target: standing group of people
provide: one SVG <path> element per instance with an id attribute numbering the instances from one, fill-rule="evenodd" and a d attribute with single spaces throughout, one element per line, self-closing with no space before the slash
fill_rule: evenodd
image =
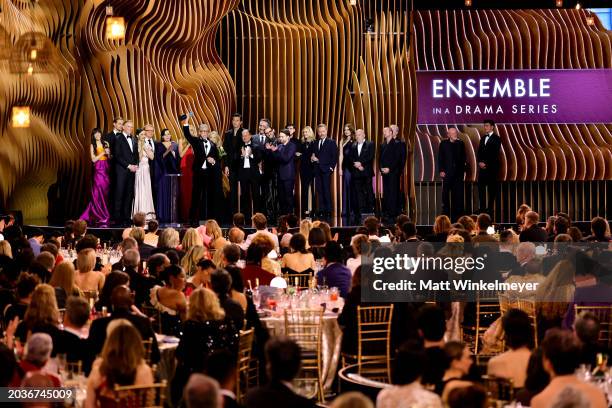
<path id="1" fill-rule="evenodd" d="M 121 118 L 115 118 L 113 122 L 113 130 L 105 135 L 97 128 L 92 131 L 91 138 L 90 154 L 94 167 L 91 201 L 80 218 L 88 221 L 90 225 L 104 227 L 110 225 L 111 220 L 117 225 L 129 224 L 134 213 L 143 212 L 150 218 L 155 218 L 166 222 L 170 221 L 172 202 L 171 176 L 179 174 L 180 155 L 177 143 L 173 141 L 169 129 L 161 130 L 161 141 L 154 141 L 155 131 L 153 126 L 148 124 L 134 133 L 134 123 L 130 120 L 125 121 Z"/>

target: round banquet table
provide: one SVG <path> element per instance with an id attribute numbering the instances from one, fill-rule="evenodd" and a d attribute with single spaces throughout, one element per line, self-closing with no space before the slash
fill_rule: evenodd
<path id="1" fill-rule="evenodd" d="M 322 353 L 322 374 L 321 379 L 324 391 L 330 391 L 334 380 L 340 358 L 342 334 L 342 332 L 338 324 L 338 315 L 342 309 L 343 303 L 342 297 L 335 306 L 340 308 L 338 312 L 326 311 L 323 316 L 322 339 L 321 351 Z M 262 317 L 261 321 L 265 324 L 269 331 L 271 336 L 285 335 L 285 327 L 284 314 L 277 312 L 273 316 L 267 317 Z"/>

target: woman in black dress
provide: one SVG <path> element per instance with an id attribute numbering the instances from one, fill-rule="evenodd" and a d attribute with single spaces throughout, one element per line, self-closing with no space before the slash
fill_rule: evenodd
<path id="1" fill-rule="evenodd" d="M 311 205 L 315 203 L 314 178 L 314 166 L 310 159 L 314 151 L 315 143 L 315 134 L 313 130 L 310 126 L 306 126 L 302 131 L 302 138 L 296 154 L 301 158 L 300 163 L 300 179 L 301 213 L 305 216 L 310 216 L 312 211 Z"/>

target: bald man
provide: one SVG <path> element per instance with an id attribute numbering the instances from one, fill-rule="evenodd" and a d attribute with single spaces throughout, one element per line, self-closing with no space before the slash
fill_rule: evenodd
<path id="1" fill-rule="evenodd" d="M 439 148 L 438 157 L 438 165 L 439 175 L 442 179 L 442 213 L 450 217 L 454 223 L 460 216 L 464 215 L 464 182 L 466 167 L 466 156 L 464 143 L 458 137 L 458 130 L 454 127 L 450 127 L 447 131 L 447 138 L 442 141 Z"/>

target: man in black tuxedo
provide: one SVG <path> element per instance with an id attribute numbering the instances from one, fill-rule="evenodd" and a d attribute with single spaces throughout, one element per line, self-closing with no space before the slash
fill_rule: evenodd
<path id="1" fill-rule="evenodd" d="M 363 129 L 358 129 L 355 133 L 356 142 L 350 147 L 349 161 L 351 168 L 350 170 L 352 174 L 351 181 L 352 185 L 351 190 L 352 194 L 351 201 L 355 218 L 355 225 L 361 225 L 361 213 L 373 213 L 373 198 L 374 196 L 372 184 L 373 170 L 373 164 L 375 155 L 373 142 L 365 140 L 366 135 Z"/>
<path id="2" fill-rule="evenodd" d="M 311 156 L 311 161 L 314 162 L 315 178 L 315 187 L 318 198 L 318 207 L 319 215 L 323 217 L 331 217 L 332 210 L 331 197 L 331 176 L 337 164 L 338 158 L 338 148 L 336 142 L 327 136 L 328 130 L 327 125 L 320 123 L 317 127 L 317 133 L 319 138 L 315 143 L 314 151 Z"/>
<path id="3" fill-rule="evenodd" d="M 235 165 L 238 169 L 238 180 L 240 187 L 240 211 L 244 214 L 246 219 L 251 219 L 252 207 L 256 213 L 261 211 L 260 185 L 259 187 L 261 176 L 259 169 L 263 154 L 262 149 L 259 144 L 255 144 L 248 129 L 242 131 L 242 142 L 238 149 L 240 153 L 236 161 Z"/>
<path id="4" fill-rule="evenodd" d="M 155 137 L 153 125 L 147 124 L 144 128 L 145 137 L 144 140 L 144 144 L 150 148 L 153 155 L 155 154 L 155 142 L 154 137 Z M 151 187 L 154 206 L 155 207 L 157 203 L 157 184 L 155 181 L 155 156 L 153 159 L 149 159 L 149 170 L 151 182 Z"/>
<path id="5" fill-rule="evenodd" d="M 114 163 L 113 167 L 115 172 L 114 208 L 115 222 L 126 225 L 130 225 L 134 197 L 135 179 L 135 173 L 138 168 L 138 144 L 136 139 L 132 137 L 134 127 L 132 121 L 128 120 L 124 124 L 122 133 L 116 135 L 115 142 L 113 146 L 112 154 Z"/>
<path id="6" fill-rule="evenodd" d="M 113 130 L 105 135 L 104 134 L 103 141 L 107 143 L 112 153 L 114 144 L 118 136 L 123 132 L 124 120 L 120 117 L 116 117 L 113 121 Z"/>
<path id="7" fill-rule="evenodd" d="M 466 168 L 466 160 L 465 147 L 463 141 L 458 138 L 458 130 L 454 127 L 450 127 L 447 131 L 448 138 L 442 141 L 439 148 L 438 159 L 438 166 L 439 174 L 443 181 L 442 186 L 442 213 L 450 217 L 451 221 L 456 221 L 458 217 L 462 216 L 464 211 L 464 180 Z"/>
<path id="8" fill-rule="evenodd" d="M 126 319 L 138 330 L 143 340 L 152 340 L 151 357 L 151 363 L 155 363 L 159 362 L 160 356 L 158 345 L 150 320 L 145 316 L 132 313 L 133 298 L 128 287 L 124 285 L 120 285 L 113 289 L 111 296 L 112 311 L 110 316 L 98 318 L 93 321 L 90 328 L 88 340 L 89 346 L 88 350 L 93 356 L 97 355 L 101 352 L 106 339 L 106 333 L 108 325 L 112 320 L 119 319 Z"/>
<path id="9" fill-rule="evenodd" d="M 192 169 L 193 173 L 192 201 L 189 215 L 191 224 L 195 226 L 199 224 L 199 220 L 213 219 L 218 217 L 219 203 L 220 198 L 217 193 L 221 182 L 220 177 L 221 174 L 220 169 L 219 153 L 215 144 L 207 138 L 211 130 L 207 124 L 200 124 L 198 131 L 198 137 L 191 136 L 187 114 L 180 117 L 183 128 L 183 134 L 192 147 L 194 158 Z"/>
<path id="10" fill-rule="evenodd" d="M 525 221 L 523 229 L 520 233 L 519 238 L 520 242 L 532 242 L 536 243 L 547 242 L 548 236 L 545 229 L 544 229 L 538 225 L 539 221 L 539 214 L 534 211 L 530 211 L 525 214 Z"/>
<path id="11" fill-rule="evenodd" d="M 479 171 L 478 176 L 478 188 L 480 212 L 485 212 L 493 217 L 493 213 L 495 204 L 499 191 L 498 172 L 499 174 L 499 155 L 501 148 L 501 139 L 494 131 L 495 123 L 491 120 L 484 120 L 484 127 L 485 135 L 481 138 L 477 153 L 477 158 Z"/>
<path id="12" fill-rule="evenodd" d="M 315 408 L 315 403 L 297 394 L 288 386 L 299 372 L 301 361 L 301 348 L 295 341 L 285 337 L 276 337 L 271 339 L 265 344 L 266 365 L 269 381 L 267 385 L 259 387 L 249 392 L 246 397 L 246 406 L 250 408 L 266 408 L 270 407 L 270 402 L 274 401 L 273 405 L 280 407 L 305 408 Z"/>
<path id="13" fill-rule="evenodd" d="M 407 159 L 407 147 L 406 143 L 402 138 L 400 134 L 400 129 L 398 125 L 394 124 L 389 126 L 393 134 L 393 138 L 399 143 L 400 155 L 400 183 L 399 192 L 397 196 L 398 202 L 398 212 L 403 212 L 405 205 L 405 200 L 404 198 L 405 194 L 401 194 L 402 188 L 401 178 L 404 174 L 404 170 L 406 165 Z"/>
<path id="14" fill-rule="evenodd" d="M 280 203 L 280 211 L 282 215 L 292 214 L 294 205 L 294 190 L 296 170 L 295 167 L 295 154 L 297 150 L 297 144 L 290 141 L 290 135 L 288 129 L 284 129 L 280 131 L 278 145 L 266 144 L 266 149 L 271 151 L 272 157 L 276 162 L 278 185 L 278 196 Z"/>
<path id="15" fill-rule="evenodd" d="M 95 356 L 88 349 L 87 339 L 83 330 L 89 319 L 90 310 L 89 305 L 84 297 L 71 296 L 67 298 L 63 322 L 63 330 L 61 330 L 54 340 L 54 349 L 55 355 L 60 354 L 66 354 L 66 360 L 69 362 L 76 362 L 81 361 L 84 371 L 88 372 Z"/>
<path id="16" fill-rule="evenodd" d="M 383 210 L 382 208 L 383 218 L 390 220 L 394 220 L 398 211 L 397 205 L 399 192 L 399 184 L 402 170 L 401 165 L 402 156 L 401 151 L 400 144 L 397 140 L 393 138 L 393 132 L 388 126 L 383 129 L 384 142 L 381 145 L 380 150 L 379 165 L 382 176 L 383 188 Z"/>
<path id="17" fill-rule="evenodd" d="M 268 219 L 277 219 L 279 211 L 278 182 L 278 170 L 279 164 L 274 156 L 272 151 L 267 148 L 269 146 L 275 146 L 279 143 L 274 128 L 268 127 L 264 130 L 265 140 L 264 145 L 261 146 L 263 154 L 261 189 L 261 194 L 265 209 L 265 213 Z"/>
<path id="18" fill-rule="evenodd" d="M 238 212 L 238 167 L 234 166 L 239 163 L 240 151 L 240 146 L 242 143 L 243 122 L 241 113 L 234 113 L 232 116 L 232 128 L 226 131 L 224 136 L 223 145 L 226 155 L 224 171 L 229 180 L 230 186 L 230 205 L 232 214 Z"/>

